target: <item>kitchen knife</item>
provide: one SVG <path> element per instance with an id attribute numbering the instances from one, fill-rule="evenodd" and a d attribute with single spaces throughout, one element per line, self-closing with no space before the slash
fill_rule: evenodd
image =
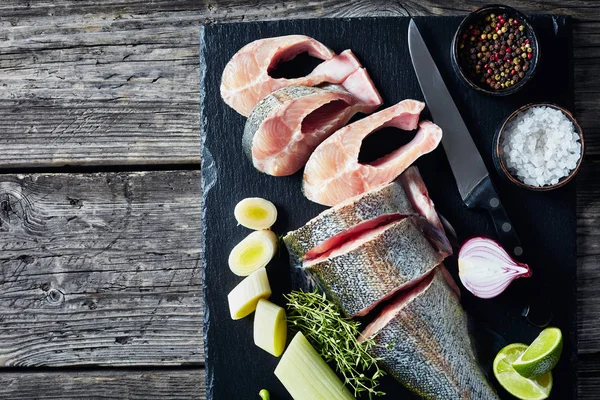
<path id="1" fill-rule="evenodd" d="M 460 114 L 420 33 L 413 19 L 410 20 L 408 35 L 409 50 L 415 72 L 426 102 L 435 123 L 441 127 L 443 132 L 442 143 L 458 187 L 459 192 L 465 205 L 470 208 L 480 208 L 488 211 L 496 229 L 499 241 L 505 248 L 515 256 L 520 256 L 524 253 L 520 241 L 493 185 L 484 163 Z M 537 326 L 542 326 L 547 324 L 552 316 L 544 314 L 538 315 L 538 307 L 534 307 L 535 317 L 534 319 L 531 303 L 522 314 L 533 324 Z"/>

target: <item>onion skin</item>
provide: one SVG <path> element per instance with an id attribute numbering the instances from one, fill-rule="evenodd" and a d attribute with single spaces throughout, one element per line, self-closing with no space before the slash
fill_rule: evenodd
<path id="1" fill-rule="evenodd" d="M 500 244 L 493 240 L 485 237 L 475 237 L 466 241 L 460 249 L 458 259 L 460 280 L 467 290 L 477 297 L 487 299 L 495 297 L 502 293 L 510 284 L 514 280 L 518 278 L 529 278 L 532 274 L 531 270 L 527 264 L 521 263 L 515 260 L 504 250 Z"/>

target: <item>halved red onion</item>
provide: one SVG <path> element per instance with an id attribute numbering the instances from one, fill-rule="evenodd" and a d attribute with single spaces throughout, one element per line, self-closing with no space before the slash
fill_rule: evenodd
<path id="1" fill-rule="evenodd" d="M 464 243 L 459 252 L 458 260 L 459 272 L 459 277 L 465 288 L 478 297 L 486 299 L 495 297 L 504 291 L 513 280 L 521 277 L 526 278 L 531 276 L 531 271 L 528 265 L 516 261 L 494 240 L 484 237 L 474 237 Z"/>

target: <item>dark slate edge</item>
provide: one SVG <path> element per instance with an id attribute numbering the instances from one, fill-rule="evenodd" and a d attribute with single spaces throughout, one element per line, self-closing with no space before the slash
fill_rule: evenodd
<path id="1" fill-rule="evenodd" d="M 209 361 L 208 342 L 208 334 L 210 327 L 210 311 L 206 297 L 206 272 L 207 258 L 205 257 L 206 251 L 206 234 L 207 226 L 205 222 L 207 210 L 206 204 L 207 196 L 210 190 L 214 186 L 217 177 L 216 170 L 216 165 L 209 150 L 205 145 L 207 124 L 207 118 L 204 114 L 206 95 L 205 81 L 206 71 L 206 63 L 205 52 L 206 48 L 205 37 L 205 26 L 200 24 L 199 35 L 199 43 L 200 105 L 199 113 L 200 127 L 201 169 L 201 202 L 202 226 L 200 242 L 201 248 L 201 269 L 203 286 L 204 310 L 203 333 L 203 340 L 205 359 L 206 389 L 206 398 L 209 400 L 213 399 L 214 381 L 214 372 L 212 365 Z"/>
<path id="2" fill-rule="evenodd" d="M 570 301 L 569 308 L 573 311 L 571 315 L 570 338 L 571 349 L 573 349 L 570 355 L 570 361 L 573 368 L 571 370 L 571 378 L 573 385 L 571 395 L 573 399 L 577 398 L 579 374 L 578 375 L 580 361 L 578 355 L 578 334 L 577 295 L 577 279 L 575 276 L 575 284 L 571 285 Z M 574 90 L 574 58 L 572 17 L 567 15 L 553 16 L 552 17 L 555 27 L 562 27 L 564 32 L 563 35 L 567 35 L 568 41 L 569 66 L 568 81 L 568 86 Z M 569 100 L 569 108 L 573 113 L 575 109 L 574 99 L 575 100 L 574 92 Z M 577 239 L 575 235 L 575 241 L 574 258 L 577 259 Z M 577 178 L 575 178 L 572 185 L 575 185 Z M 560 34 L 562 33 L 555 30 L 555 33 Z M 555 22 L 558 18 L 559 22 Z"/>

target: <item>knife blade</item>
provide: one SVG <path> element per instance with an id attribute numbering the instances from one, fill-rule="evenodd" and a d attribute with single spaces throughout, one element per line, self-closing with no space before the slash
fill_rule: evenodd
<path id="1" fill-rule="evenodd" d="M 523 251 L 520 242 L 493 186 L 487 170 L 479 152 L 475 145 L 463 119 L 445 84 L 435 63 L 413 19 L 411 19 L 409 26 L 409 50 L 415 72 L 426 102 L 435 123 L 441 127 L 443 132 L 442 143 L 463 202 L 470 208 L 484 208 L 490 212 L 502 244 L 516 256 L 522 255 Z"/>
<path id="2" fill-rule="evenodd" d="M 488 172 L 464 122 L 421 36 L 415 23 L 411 19 L 409 27 L 409 49 L 414 69 L 427 104 L 435 123 L 443 129 L 442 143 L 457 183 L 461 198 L 465 201 L 477 185 L 488 176 Z"/>
<path id="3" fill-rule="evenodd" d="M 409 51 L 416 76 L 428 107 L 435 123 L 443 129 L 442 144 L 457 184 L 458 190 L 465 205 L 470 208 L 481 208 L 488 211 L 494 224 L 500 243 L 515 256 L 522 256 L 523 250 L 520 241 L 493 185 L 486 167 L 466 125 L 413 19 L 410 19 L 408 37 Z M 523 314 L 534 326 L 545 326 L 550 322 L 551 314 L 546 313 L 539 307 L 532 307 L 530 302 Z"/>

